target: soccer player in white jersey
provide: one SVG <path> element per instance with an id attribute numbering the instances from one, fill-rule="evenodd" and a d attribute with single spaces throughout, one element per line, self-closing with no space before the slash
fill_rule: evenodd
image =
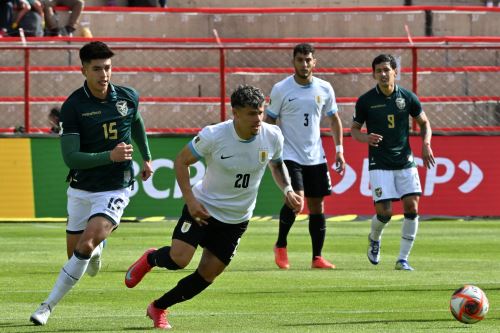
<path id="1" fill-rule="evenodd" d="M 298 44 L 293 51 L 293 63 L 295 74 L 287 77 L 273 86 L 270 97 L 270 103 L 266 111 L 265 122 L 276 124 L 279 119 L 279 124 L 284 136 L 284 147 L 283 158 L 291 177 L 292 185 L 298 195 L 307 199 L 307 205 L 309 212 L 309 228 L 312 244 L 312 268 L 318 268 L 331 269 L 336 267 L 321 256 L 326 233 L 326 226 L 324 212 L 324 196 L 331 194 L 331 184 L 327 162 L 321 141 L 320 122 L 323 115 L 328 116 L 336 148 L 335 170 L 339 173 L 344 172 L 345 164 L 343 149 L 342 125 L 338 112 L 334 91 L 330 83 L 313 76 L 313 70 L 316 65 L 315 50 L 311 44 Z M 293 207 L 285 202 L 280 212 L 278 238 L 274 247 L 275 261 L 279 269 L 289 269 L 289 262 L 287 252 L 287 237 L 296 217 Z"/>
<path id="2" fill-rule="evenodd" d="M 178 155 L 175 161 L 176 176 L 186 204 L 172 236 L 171 246 L 147 250 L 128 270 L 125 277 L 125 284 L 130 288 L 134 288 L 154 266 L 175 270 L 186 267 L 192 259 L 198 245 L 204 248 L 200 262 L 195 272 L 180 280 L 176 286 L 159 298 L 148 305 L 147 314 L 153 321 L 155 328 L 169 329 L 171 326 L 166 319 L 167 309 L 175 304 L 192 298 L 206 289 L 229 264 L 236 252 L 238 245 L 252 215 L 260 182 L 267 166 L 271 169 L 272 175 L 279 188 L 283 190 L 285 198 L 296 214 L 303 209 L 303 199 L 293 191 L 285 164 L 282 161 L 283 137 L 278 126 L 263 123 L 264 105 L 265 98 L 260 89 L 250 86 L 240 86 L 230 95 L 234 119 L 204 128 Z M 204 178 L 191 188 L 189 173 L 189 166 L 203 158 L 207 166 Z"/>

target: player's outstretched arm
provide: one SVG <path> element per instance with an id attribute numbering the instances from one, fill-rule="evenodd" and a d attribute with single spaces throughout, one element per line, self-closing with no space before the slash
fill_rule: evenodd
<path id="1" fill-rule="evenodd" d="M 132 137 L 138 148 L 141 154 L 143 161 L 143 166 L 142 170 L 141 175 L 142 180 L 147 180 L 151 176 L 153 172 L 151 164 L 151 155 L 149 147 L 145 128 L 143 120 L 139 112 L 138 112 L 132 124 L 131 131 Z"/>

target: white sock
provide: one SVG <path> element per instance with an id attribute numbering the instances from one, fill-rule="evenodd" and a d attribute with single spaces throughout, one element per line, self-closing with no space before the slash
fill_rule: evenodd
<path id="1" fill-rule="evenodd" d="M 382 236 L 383 230 L 386 227 L 387 223 L 384 223 L 379 220 L 375 214 L 372 218 L 371 223 L 371 231 L 370 236 L 371 240 L 376 241 L 380 241 Z"/>
<path id="2" fill-rule="evenodd" d="M 96 246 L 91 255 L 91 259 L 93 257 L 100 256 L 102 252 L 103 247 L 103 243 L 102 242 Z"/>
<path id="3" fill-rule="evenodd" d="M 415 240 L 418 228 L 418 216 L 413 220 L 404 218 L 402 228 L 402 236 L 400 244 L 400 252 L 398 260 L 407 260 Z"/>
<path id="4" fill-rule="evenodd" d="M 52 310 L 63 297 L 67 294 L 83 275 L 87 268 L 90 259 L 78 259 L 74 254 L 66 263 L 61 270 L 54 286 L 52 290 L 47 299 L 43 302 L 49 305 Z"/>

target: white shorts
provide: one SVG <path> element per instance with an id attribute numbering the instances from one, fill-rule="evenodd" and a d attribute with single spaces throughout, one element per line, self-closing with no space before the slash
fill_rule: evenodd
<path id="1" fill-rule="evenodd" d="M 421 185 L 417 169 L 414 167 L 400 170 L 370 170 L 369 173 L 373 200 L 376 202 L 388 200 L 398 200 L 406 196 L 413 195 L 421 195 Z"/>
<path id="2" fill-rule="evenodd" d="M 69 233 L 80 233 L 84 231 L 90 218 L 100 215 L 105 217 L 117 227 L 119 224 L 125 208 L 128 204 L 131 191 L 130 187 L 111 191 L 97 192 L 90 192 L 69 187 L 67 191 L 68 200 L 67 203 L 68 219 L 66 231 Z"/>

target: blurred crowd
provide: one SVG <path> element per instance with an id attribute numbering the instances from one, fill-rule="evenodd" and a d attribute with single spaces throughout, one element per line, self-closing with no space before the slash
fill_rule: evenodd
<path id="1" fill-rule="evenodd" d="M 84 6 L 84 0 L 0 0 L 0 36 L 19 36 L 22 34 L 27 37 L 56 36 L 72 36 L 76 28 L 80 16 Z M 69 10 L 70 14 L 66 22 L 59 22 L 59 17 L 56 12 L 55 6 L 66 6 Z"/>

